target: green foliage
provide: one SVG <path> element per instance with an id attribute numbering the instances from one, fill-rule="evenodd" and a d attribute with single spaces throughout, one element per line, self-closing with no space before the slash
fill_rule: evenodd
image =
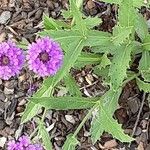
<path id="1" fill-rule="evenodd" d="M 147 83 L 143 81 L 138 78 L 136 78 L 137 84 L 140 90 L 148 93 L 150 92 L 150 83 Z"/>
<path id="2" fill-rule="evenodd" d="M 74 109 L 84 109 L 92 107 L 97 102 L 97 98 L 92 98 L 76 97 L 65 96 L 61 97 L 44 97 L 40 98 L 36 97 L 30 98 L 31 102 L 35 104 L 34 105 L 38 104 L 47 109 L 65 110 Z"/>
<path id="3" fill-rule="evenodd" d="M 120 46 L 117 50 L 116 48 L 116 54 L 114 56 L 112 63 L 111 67 L 110 65 L 109 75 L 111 78 L 111 83 L 112 87 L 116 90 L 120 87 L 121 87 L 123 80 L 127 77 L 126 72 L 127 68 L 129 68 L 129 63 L 131 59 L 131 52 L 133 49 L 134 48 L 133 45 L 124 45 Z"/>
<path id="4" fill-rule="evenodd" d="M 149 51 L 150 51 L 150 34 L 147 34 L 144 39 L 143 44 L 143 49 Z"/>
<path id="5" fill-rule="evenodd" d="M 102 56 L 97 54 L 91 53 L 82 52 L 81 55 L 80 54 L 76 62 L 75 63 L 74 67 L 80 68 L 86 66 L 84 65 L 95 64 L 99 64 L 101 62 Z"/>
<path id="6" fill-rule="evenodd" d="M 64 144 L 63 146 L 63 150 L 75 150 L 75 148 L 77 145 L 78 143 L 79 145 L 79 141 L 71 134 L 69 135 L 68 135 L 67 139 Z"/>
<path id="7" fill-rule="evenodd" d="M 50 140 L 51 139 L 44 125 L 42 124 L 44 123 L 40 123 L 39 126 L 39 135 L 41 136 L 44 146 L 46 150 L 52 150 L 52 144 Z"/>
<path id="8" fill-rule="evenodd" d="M 148 34 L 148 26 L 146 22 L 145 17 L 144 19 L 142 15 L 137 13 L 136 15 L 135 28 L 137 34 L 139 38 L 143 41 Z"/>
<path id="9" fill-rule="evenodd" d="M 68 73 L 64 78 L 64 81 L 67 88 L 70 93 L 70 95 L 78 97 L 81 97 L 82 95 L 80 91 L 79 87 L 76 83 L 75 79 Z"/>
<path id="10" fill-rule="evenodd" d="M 38 112 L 40 108 L 60 110 L 81 109 L 90 109 L 89 113 L 84 118 L 74 134 L 69 134 L 62 150 L 74 150 L 79 143 L 76 137 L 77 134 L 83 125 L 92 113 L 97 111 L 96 116 L 93 116 L 90 133 L 93 143 L 100 139 L 100 137 L 104 132 L 108 132 L 115 138 L 123 142 L 130 142 L 135 139 L 125 134 L 124 133 L 122 128 L 113 117 L 114 112 L 117 108 L 119 98 L 122 92 L 122 88 L 127 82 L 136 78 L 137 85 L 139 86 L 139 89 L 145 92 L 150 92 L 150 50 L 150 35 L 148 31 L 148 27 L 146 21 L 141 14 L 138 13 L 138 8 L 142 6 L 150 5 L 150 1 L 146 5 L 143 0 L 102 0 L 105 2 L 118 5 L 118 21 L 116 25 L 113 29 L 113 33 L 94 30 L 94 27 L 102 23 L 101 19 L 97 17 L 87 17 L 82 14 L 82 8 L 83 0 L 69 0 L 70 7 L 67 11 L 63 11 L 64 20 L 56 20 L 44 15 L 43 18 L 44 31 L 39 33 L 40 36 L 48 36 L 59 42 L 64 52 L 64 60 L 61 68 L 55 76 L 45 78 L 40 89 L 30 98 L 22 117 L 22 124 L 32 119 Z M 102 76 L 103 82 L 109 85 L 109 89 L 102 97 L 90 98 L 83 97 L 78 85 L 77 86 L 76 80 L 71 76 L 70 69 L 75 68 L 81 69 L 87 65 L 93 66 L 93 70 L 98 76 Z M 49 135 L 44 124 L 44 114 L 38 126 L 39 134 L 41 137 L 45 146 L 46 150 L 51 150 L 52 148 Z M 61 80 L 62 80 L 68 91 L 67 96 L 59 97 L 53 97 L 55 89 Z M 132 71 L 132 75 L 126 72 L 131 72 L 131 66 L 137 54 L 142 56 L 139 62 L 139 66 L 138 67 L 139 73 Z M 26 50 L 26 45 L 22 41 L 22 45 Z M 83 48 L 88 48 L 88 50 L 83 52 Z M 141 79 L 137 76 L 141 75 Z"/>
<path id="11" fill-rule="evenodd" d="M 128 40 L 131 33 L 132 33 L 133 27 L 132 26 L 130 27 L 124 27 L 116 26 L 113 31 L 113 37 L 112 38 L 114 45 L 119 45 L 124 43 L 125 40 L 126 42 L 127 38 Z"/>
<path id="12" fill-rule="evenodd" d="M 125 134 L 124 135 L 123 129 L 122 129 L 120 124 L 118 124 L 116 120 L 108 113 L 107 109 L 102 106 L 101 105 L 98 111 L 98 115 L 96 116 L 95 117 L 92 122 L 91 133 L 92 142 L 94 143 L 98 140 L 99 140 L 100 137 L 104 131 L 112 134 L 113 137 L 123 142 L 130 142 L 134 140 L 134 139 L 129 136 Z"/>
<path id="13" fill-rule="evenodd" d="M 143 51 L 141 61 L 140 59 L 139 66 L 139 71 L 140 71 L 142 76 L 144 79 L 144 81 L 150 82 L 150 52 L 148 51 Z"/>

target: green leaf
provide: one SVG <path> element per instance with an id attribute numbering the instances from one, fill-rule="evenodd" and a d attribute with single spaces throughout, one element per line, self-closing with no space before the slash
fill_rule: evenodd
<path id="1" fill-rule="evenodd" d="M 141 91 L 143 90 L 144 92 L 149 93 L 150 91 L 150 83 L 147 83 L 143 81 L 138 78 L 136 78 L 136 82 L 138 86 Z"/>
<path id="2" fill-rule="evenodd" d="M 143 2 L 145 1 L 141 0 L 131 0 L 133 1 L 132 6 L 136 7 L 141 8 L 141 6 L 145 6 L 149 5 Z M 123 0 L 101 0 L 104 2 L 114 4 L 119 4 L 120 5 L 121 4 Z"/>
<path id="3" fill-rule="evenodd" d="M 111 34 L 109 33 L 104 32 L 100 31 L 96 31 L 95 29 L 95 31 L 91 30 L 88 30 L 87 33 L 86 41 L 85 45 L 88 46 L 92 47 L 95 46 L 100 46 L 111 45 L 112 44 L 111 39 Z"/>
<path id="4" fill-rule="evenodd" d="M 75 0 L 69 0 L 70 4 L 70 10 L 72 14 L 75 21 L 77 27 L 79 31 L 81 31 L 82 34 L 85 35 L 87 30 L 85 23 L 82 18 L 82 14 L 77 6 L 75 2 Z"/>
<path id="5" fill-rule="evenodd" d="M 47 30 L 52 30 L 50 29 L 55 30 L 61 29 L 60 28 L 58 24 L 57 24 L 53 18 L 50 18 L 44 14 L 43 17 L 44 24 L 44 28 Z"/>
<path id="6" fill-rule="evenodd" d="M 80 143 L 79 142 L 76 138 L 77 137 L 75 137 L 71 134 L 67 136 L 67 139 L 64 144 L 62 149 L 65 150 L 75 150 L 76 146 Z"/>
<path id="7" fill-rule="evenodd" d="M 32 119 L 38 112 L 41 107 L 40 105 L 36 104 L 35 104 L 30 101 L 29 103 L 28 101 L 28 103 L 25 110 L 21 119 L 21 122 L 22 124 Z"/>
<path id="8" fill-rule="evenodd" d="M 136 19 L 135 28 L 136 32 L 142 41 L 143 41 L 148 34 L 148 26 L 146 22 L 146 20 L 142 15 L 142 14 L 137 13 L 136 15 Z"/>
<path id="9" fill-rule="evenodd" d="M 131 59 L 130 54 L 131 56 L 131 52 L 134 48 L 134 46 L 132 45 L 124 45 L 120 46 L 117 50 L 116 48 L 116 54 L 114 56 L 112 63 L 110 67 L 109 75 L 111 78 L 111 83 L 112 87 L 116 90 L 122 85 L 123 80 L 127 77 L 126 72 L 127 68 L 129 68 L 129 63 Z"/>
<path id="10" fill-rule="evenodd" d="M 113 31 L 113 35 L 112 39 L 114 44 L 116 45 L 120 45 L 121 44 L 127 39 L 129 39 L 129 37 L 133 30 L 133 27 L 132 26 L 128 27 L 124 27 L 116 26 L 115 27 Z"/>
<path id="11" fill-rule="evenodd" d="M 143 43 L 142 45 L 144 50 L 150 51 L 150 34 L 146 34 L 148 35 L 144 38 Z"/>
<path id="12" fill-rule="evenodd" d="M 133 1 L 131 0 L 123 0 L 120 6 L 119 7 L 118 17 L 119 21 L 119 25 L 123 27 L 130 27 L 135 25 L 136 13 L 135 8 L 133 6 Z"/>
<path id="13" fill-rule="evenodd" d="M 91 108 L 95 103 L 96 105 L 97 99 L 98 98 L 92 98 L 76 97 L 65 96 L 61 97 L 43 97 L 39 98 L 37 97 L 33 97 L 29 98 L 33 104 L 37 105 L 37 104 L 41 106 L 46 108 L 47 109 L 63 110 L 74 109 L 82 109 Z"/>
<path id="14" fill-rule="evenodd" d="M 86 65 L 92 64 L 96 64 L 100 63 L 101 59 L 101 55 L 90 53 L 82 52 L 80 56 L 79 54 L 78 60 L 77 58 L 77 61 L 76 61 L 74 66 L 78 68 L 84 67 Z"/>
<path id="15" fill-rule="evenodd" d="M 86 28 L 90 28 L 89 29 L 94 27 L 102 23 L 102 22 L 101 18 L 95 17 L 86 17 L 88 18 L 84 19 L 85 25 L 88 27 Z"/>
<path id="16" fill-rule="evenodd" d="M 53 148 L 52 149 L 52 144 L 50 140 L 51 139 L 48 132 L 43 124 L 44 123 L 40 123 L 38 127 L 39 127 L 39 133 L 42 139 L 44 146 L 46 150 L 52 150 Z"/>
<path id="17" fill-rule="evenodd" d="M 115 54 L 116 50 L 116 45 L 113 44 L 113 42 L 107 45 L 106 43 L 106 45 L 98 46 L 94 46 L 91 48 L 92 52 L 97 53 L 106 53 Z"/>
<path id="18" fill-rule="evenodd" d="M 97 66 L 101 69 L 104 68 L 109 65 L 111 64 L 111 62 L 109 58 L 107 57 L 107 53 L 104 53 L 101 59 L 101 61 L 100 65 Z"/>
<path id="19" fill-rule="evenodd" d="M 114 89 L 109 89 L 101 98 L 103 102 L 103 106 L 105 109 L 109 108 L 107 111 L 107 113 L 111 114 L 110 115 L 114 114 L 114 113 L 117 108 L 118 104 L 118 100 L 121 94 L 122 90 L 122 88 L 120 88 L 116 91 L 112 90 Z"/>
<path id="20" fill-rule="evenodd" d="M 74 96 L 81 97 L 82 95 L 80 91 L 79 87 L 76 82 L 74 78 L 68 73 L 65 77 L 64 80 L 66 86 L 71 95 Z"/>
<path id="21" fill-rule="evenodd" d="M 70 28 L 70 26 L 64 22 L 62 21 L 56 20 L 52 18 L 50 18 L 46 15 L 44 13 L 43 17 L 44 27 L 46 30 L 55 30 L 62 29 L 62 27 L 66 28 Z"/>
<path id="22" fill-rule="evenodd" d="M 112 4 L 121 4 L 122 0 L 102 0 L 104 2 Z M 100 0 L 99 0 L 99 1 L 100 1 Z"/>
<path id="23" fill-rule="evenodd" d="M 142 53 L 142 57 L 139 63 L 139 71 L 141 72 L 142 76 L 144 79 L 144 81 L 149 82 L 150 82 L 150 52 L 149 51 L 145 51 Z"/>
<path id="24" fill-rule="evenodd" d="M 130 142 L 134 140 L 132 137 L 130 137 L 123 132 L 123 128 L 122 130 L 120 123 L 119 125 L 115 119 L 113 119 L 112 114 L 111 115 L 108 111 L 108 109 L 104 108 L 101 104 L 98 111 L 98 115 L 93 119 L 91 129 L 91 136 L 93 144 L 98 140 L 104 131 L 109 133 L 113 135 L 112 136 L 122 142 Z"/>
<path id="25" fill-rule="evenodd" d="M 147 4 L 143 2 L 145 1 L 143 0 L 133 0 L 133 6 L 139 8 L 141 8 L 141 6 L 147 6 Z"/>
<path id="26" fill-rule="evenodd" d="M 80 32 L 78 31 L 64 30 L 60 30 L 56 31 L 52 30 L 47 30 L 37 33 L 41 36 L 49 36 L 62 44 L 65 43 L 63 44 L 68 45 L 73 42 L 81 38 L 82 38 L 82 36 Z"/>

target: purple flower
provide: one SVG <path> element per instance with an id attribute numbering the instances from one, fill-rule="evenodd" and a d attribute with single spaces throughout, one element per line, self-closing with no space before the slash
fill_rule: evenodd
<path id="1" fill-rule="evenodd" d="M 24 147 L 22 143 L 20 142 L 16 142 L 16 146 L 15 150 L 24 150 Z"/>
<path id="2" fill-rule="evenodd" d="M 36 149 L 37 150 L 43 150 L 43 147 L 39 144 L 34 144 L 34 145 Z"/>
<path id="3" fill-rule="evenodd" d="M 28 53 L 27 58 L 30 70 L 32 70 L 36 73 L 43 77 L 46 76 L 52 75 L 56 74 L 56 73 L 60 68 L 62 64 L 63 57 L 63 53 L 61 48 L 59 44 L 48 37 L 44 37 L 44 38 L 39 39 L 34 43 L 30 44 L 28 48 Z"/>
<path id="4" fill-rule="evenodd" d="M 6 42 L 4 42 L 0 43 L 0 78 L 5 79 L 3 80 L 7 80 L 12 76 L 16 76 L 14 75 L 18 74 L 22 67 L 24 62 L 24 58 L 23 51 L 19 48 L 16 47 L 15 43 L 13 43 L 10 41 Z"/>
<path id="5" fill-rule="evenodd" d="M 7 145 L 7 150 L 15 150 L 16 146 L 16 144 L 15 140 L 12 140 L 8 142 Z"/>
<path id="6" fill-rule="evenodd" d="M 43 150 L 43 147 L 39 144 L 31 144 L 30 140 L 28 136 L 24 136 L 24 135 L 20 137 L 17 141 L 13 140 L 8 142 L 7 146 L 7 150 Z"/>
<path id="7" fill-rule="evenodd" d="M 25 149 L 28 150 L 36 150 L 36 147 L 32 144 L 30 145 Z"/>
<path id="8" fill-rule="evenodd" d="M 24 135 L 20 137 L 19 140 L 19 141 L 22 145 L 22 146 L 26 147 L 30 144 L 30 140 L 28 136 L 24 136 Z"/>

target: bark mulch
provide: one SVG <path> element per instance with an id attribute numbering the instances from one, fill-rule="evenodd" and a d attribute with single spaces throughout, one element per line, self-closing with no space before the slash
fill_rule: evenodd
<path id="1" fill-rule="evenodd" d="M 119 106 L 114 115 L 118 122 L 122 124 L 126 132 L 136 138 L 136 141 L 131 143 L 130 145 L 126 143 L 122 143 L 112 138 L 108 133 L 104 133 L 100 140 L 94 146 L 92 143 L 90 137 L 90 132 L 89 132 L 91 120 L 88 120 L 77 136 L 80 143 L 76 150 L 99 150 L 103 149 L 112 150 L 132 150 L 136 149 L 141 150 L 150 150 L 150 133 L 149 124 L 150 120 L 149 118 L 150 112 L 147 95 L 140 92 L 134 80 L 128 83 L 127 83 L 123 91 L 119 101 Z M 42 17 L 43 13 L 56 19 L 61 18 L 61 9 L 68 9 L 68 0 L 0 0 L 0 42 L 11 38 L 14 42 L 23 41 L 33 42 L 37 38 L 36 33 L 42 29 Z M 25 108 L 25 105 L 27 101 L 27 97 L 32 95 L 40 86 L 43 80 L 43 79 L 34 74 L 25 67 L 24 68 L 18 77 L 12 78 L 8 81 L 0 80 L 0 149 L 6 149 L 4 145 L 7 139 L 16 138 L 25 133 L 31 135 L 35 128 L 39 117 L 35 117 L 32 121 L 20 126 L 20 117 Z M 50 132 L 52 138 L 52 142 L 55 150 L 60 150 L 68 134 L 74 132 L 77 127 L 87 112 L 87 110 L 69 111 L 55 111 L 49 110 L 46 116 L 45 122 Z M 100 2 L 89 0 L 84 0 L 84 14 L 94 16 L 99 16 L 103 21 L 102 25 L 95 27 L 95 29 L 105 31 L 112 32 L 112 28 L 116 23 L 117 7 Z M 84 96 L 101 96 L 107 89 L 103 84 L 100 77 L 94 74 L 90 65 L 81 70 L 72 71 L 73 75 L 78 83 Z M 67 90 L 62 84 L 56 91 L 56 96 L 62 96 L 67 94 Z M 149 11 L 142 7 L 141 12 L 148 21 L 150 17 Z"/>

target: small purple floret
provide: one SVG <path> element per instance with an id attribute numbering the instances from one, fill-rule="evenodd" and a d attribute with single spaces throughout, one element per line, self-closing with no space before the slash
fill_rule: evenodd
<path id="1" fill-rule="evenodd" d="M 28 50 L 27 61 L 28 59 L 29 69 L 32 70 L 37 74 L 43 77 L 52 75 L 56 74 L 56 73 L 60 68 L 62 66 L 63 54 L 62 50 L 59 44 L 48 37 L 43 37 L 45 38 L 38 39 L 36 42 L 29 45 Z"/>
<path id="2" fill-rule="evenodd" d="M 30 144 L 30 140 L 28 136 L 22 136 L 19 138 L 19 142 L 23 145 L 22 146 L 26 147 Z"/>
<path id="3" fill-rule="evenodd" d="M 23 51 L 19 48 L 17 48 L 16 44 L 11 42 L 12 41 L 7 41 L 9 42 L 4 42 L 0 43 L 0 78 L 6 80 L 7 80 L 11 77 L 14 76 L 19 73 L 22 67 L 24 62 L 24 58 Z"/>
<path id="4" fill-rule="evenodd" d="M 39 144 L 32 144 L 28 136 L 24 136 L 24 135 L 20 137 L 17 141 L 13 140 L 9 141 L 7 144 L 7 150 L 44 150 L 42 146 Z"/>
<path id="5" fill-rule="evenodd" d="M 8 142 L 7 146 L 7 150 L 15 150 L 16 146 L 16 144 L 15 140 L 12 140 Z"/>

